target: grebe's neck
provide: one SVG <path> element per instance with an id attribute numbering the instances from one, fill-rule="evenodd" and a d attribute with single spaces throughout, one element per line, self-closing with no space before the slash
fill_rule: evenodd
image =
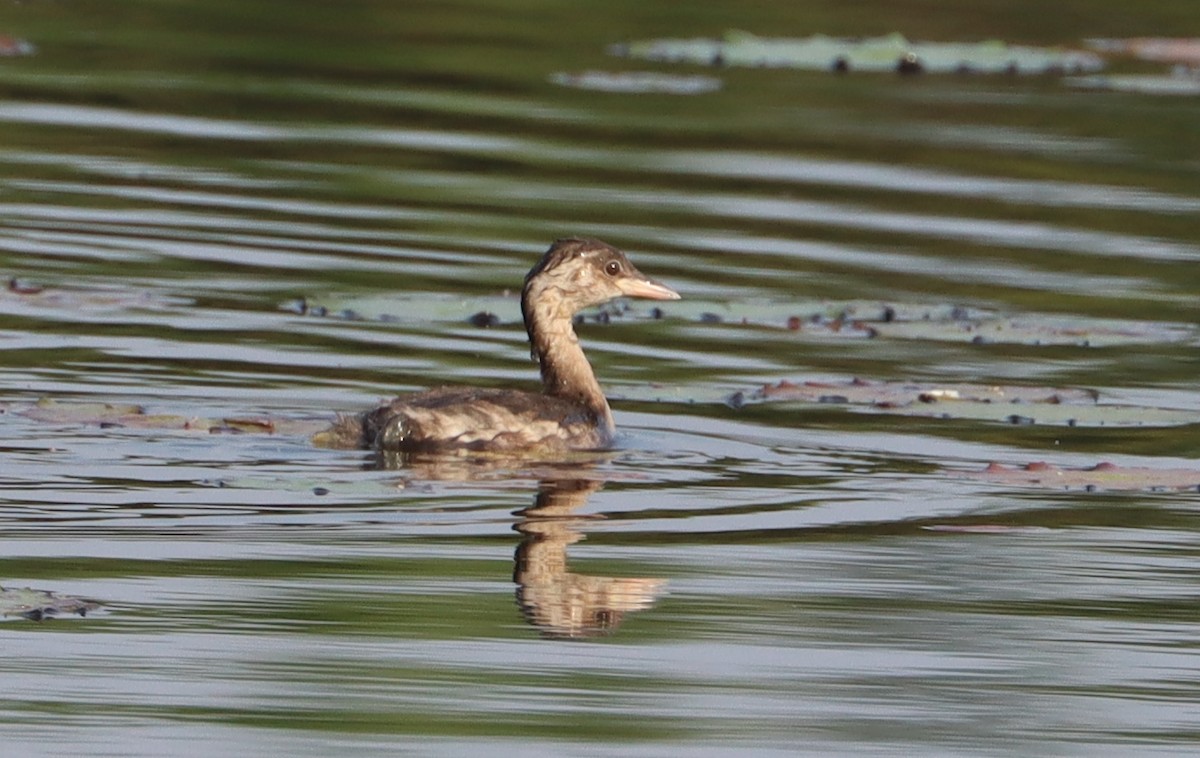
<path id="1" fill-rule="evenodd" d="M 573 324 L 574 310 L 562 298 L 544 290 L 535 294 L 527 289 L 522 298 L 522 307 L 526 328 L 530 339 L 533 357 L 538 361 L 545 393 L 574 402 L 586 410 L 610 438 L 616 430 L 607 400 L 579 343 Z"/>

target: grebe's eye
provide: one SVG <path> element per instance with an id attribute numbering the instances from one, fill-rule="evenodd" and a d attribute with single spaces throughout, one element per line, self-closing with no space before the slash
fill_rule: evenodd
<path id="1" fill-rule="evenodd" d="M 605 267 L 606 274 L 610 276 L 617 276 L 621 271 L 621 265 L 619 261 L 615 260 L 610 260 Z"/>

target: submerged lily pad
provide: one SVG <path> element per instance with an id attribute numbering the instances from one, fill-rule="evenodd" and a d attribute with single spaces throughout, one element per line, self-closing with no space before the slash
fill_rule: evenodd
<path id="1" fill-rule="evenodd" d="M 950 304 L 891 304 L 861 301 L 829 302 L 805 301 L 785 302 L 707 301 L 693 299 L 653 307 L 637 302 L 617 304 L 618 312 L 610 314 L 602 309 L 596 318 L 605 321 L 608 315 L 684 318 L 710 324 L 750 325 L 787 330 L 813 336 L 849 339 L 882 338 L 987 344 L 1059 345 L 1086 347 L 1182 342 L 1197 338 L 1195 326 L 1174 323 L 1058 316 L 1043 314 L 1010 315 Z"/>
<path id="2" fill-rule="evenodd" d="M 1065 317 L 1042 314 L 1009 315 L 951 304 L 892 304 L 864 301 L 716 301 L 691 298 L 666 304 L 621 300 L 581 313 L 580 320 L 606 323 L 616 318 L 647 319 L 674 318 L 709 324 L 750 325 L 839 338 L 890 338 L 960 342 L 1097 347 L 1130 344 L 1170 343 L 1196 339 L 1197 327 L 1178 323 Z M 396 296 L 296 300 L 282 305 L 283 309 L 309 316 L 388 322 L 461 322 L 483 327 L 522 323 L 516 296 L 464 297 L 417 294 Z"/>
<path id="3" fill-rule="evenodd" d="M 21 308 L 29 308 L 76 311 L 107 311 L 137 308 L 160 308 L 188 304 L 189 300 L 143 291 L 130 291 L 122 289 L 88 288 L 72 288 L 41 285 L 14 277 L 8 280 L 7 285 L 0 289 L 0 311 L 8 312 Z"/>
<path id="4" fill-rule="evenodd" d="M 1067 345 L 1089 347 L 1186 341 L 1197 336 L 1196 327 L 1176 323 L 1064 317 L 1041 314 L 1007 315 L 979 309 L 947 304 L 886 304 L 858 301 L 837 303 L 819 302 L 744 302 L 708 303 L 693 300 L 673 303 L 660 309 L 665 315 L 690 317 L 708 323 L 752 324 L 816 335 L 865 338 L 881 337 L 986 344 Z"/>
<path id="5" fill-rule="evenodd" d="M 14 57 L 32 55 L 36 52 L 36 46 L 32 43 L 26 40 L 8 35 L 0 34 L 0 57 Z"/>
<path id="6" fill-rule="evenodd" d="M 1112 38 L 1090 39 L 1086 41 L 1087 46 L 1094 50 L 1105 53 L 1131 56 L 1143 60 L 1178 63 L 1200 66 L 1200 38 L 1193 37 L 1189 38 L 1140 37 L 1136 38 Z"/>
<path id="7" fill-rule="evenodd" d="M 38 621 L 57 616 L 68 615 L 86 616 L 87 613 L 100 607 L 98 602 L 78 597 L 59 595 L 53 592 L 28 588 L 0 588 L 0 617 L 7 618 L 18 617 Z"/>
<path id="8" fill-rule="evenodd" d="M 998 463 L 991 463 L 984 470 L 965 474 L 972 478 L 1008 485 L 1058 489 L 1171 491 L 1200 489 L 1200 469 L 1163 469 L 1121 466 L 1106 462 L 1083 468 L 1065 468 L 1041 461 L 1018 466 L 1008 466 Z"/>
<path id="9" fill-rule="evenodd" d="M 572 88 L 615 93 L 642 94 L 651 93 L 681 95 L 696 95 L 720 90 L 722 83 L 720 79 L 701 75 L 683 76 L 651 72 L 611 72 L 590 70 L 578 73 L 557 72 L 549 76 L 550 83 Z"/>
<path id="10" fill-rule="evenodd" d="M 613 55 L 645 60 L 727 66 L 782 67 L 836 71 L 897 71 L 901 73 L 986 73 L 1026 74 L 1099 71 L 1104 65 L 1102 58 L 1092 53 L 1053 48 L 1010 45 L 1002 41 L 969 42 L 912 42 L 899 33 L 870 38 L 847 39 L 818 35 L 802 38 L 780 38 L 760 37 L 744 31 L 728 31 L 722 39 L 655 39 L 612 45 L 608 50 Z"/>
<path id="11" fill-rule="evenodd" d="M 172 414 L 149 414 L 139 405 L 80 402 L 76 403 L 64 403 L 48 398 L 42 398 L 33 405 L 5 407 L 5 411 L 41 422 L 74 425 L 98 425 L 104 428 L 119 428 L 169 430 L 206 434 L 236 434 L 245 433 L 295 435 L 310 435 L 328 426 L 329 420 L 286 419 L 264 416 L 219 418 L 213 419 Z"/>
<path id="12" fill-rule="evenodd" d="M 519 301 L 515 296 L 498 296 L 461 297 L 428 293 L 411 295 L 374 296 L 342 298 L 335 296 L 327 298 L 301 298 L 283 303 L 279 308 L 299 315 L 353 321 L 369 321 L 395 323 L 465 321 L 474 320 L 479 313 L 495 317 L 486 319 L 488 327 L 504 321 L 520 320 Z"/>
<path id="13" fill-rule="evenodd" d="M 1117 345 L 1180 342 L 1195 337 L 1195 329 L 1186 325 L 1156 322 L 1052 316 L 1039 314 L 1012 316 L 992 314 L 955 318 L 952 313 L 951 318 L 906 321 L 899 320 L 874 326 L 880 336 L 908 339 L 923 339 L 947 341 L 964 341 L 980 344 L 1068 345 L 1082 347 L 1104 347 Z"/>
<path id="14" fill-rule="evenodd" d="M 884 407 L 897 407 L 919 403 L 930 405 L 946 402 L 1072 404 L 1093 404 L 1099 396 L 1094 391 L 1083 389 L 1063 389 L 1043 387 L 958 384 L 929 384 L 894 382 L 872 382 L 856 378 L 843 382 L 806 382 L 797 384 L 785 381 L 764 387 L 754 395 L 763 400 L 803 400 L 813 402 L 826 402 L 868 404 Z"/>
<path id="15" fill-rule="evenodd" d="M 858 410 L 914 416 L 992 421 L 1004 423 L 1079 426 L 1171 426 L 1200 423 L 1200 412 L 1181 409 L 1153 408 L 1099 403 L 1099 395 L 1093 390 L 1010 385 L 938 384 L 903 382 L 870 382 L 855 378 L 847 381 L 794 383 L 785 381 L 749 392 L 736 392 L 726 400 L 733 408 L 755 403 L 786 402 L 844 405 Z"/>

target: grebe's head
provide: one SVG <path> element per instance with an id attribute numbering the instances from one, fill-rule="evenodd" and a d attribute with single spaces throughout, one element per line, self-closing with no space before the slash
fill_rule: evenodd
<path id="1" fill-rule="evenodd" d="M 680 296 L 669 288 L 642 275 L 620 250 L 595 239 L 566 238 L 555 241 L 543 257 L 526 276 L 522 296 L 522 308 L 528 325 L 532 307 L 546 308 L 556 316 L 570 317 L 583 308 L 600 304 L 618 297 L 634 297 L 658 300 L 677 300 Z"/>

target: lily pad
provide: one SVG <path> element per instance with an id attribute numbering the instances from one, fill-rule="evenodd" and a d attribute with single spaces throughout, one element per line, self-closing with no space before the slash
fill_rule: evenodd
<path id="1" fill-rule="evenodd" d="M 4 408 L 8 412 L 42 422 L 73 425 L 97 425 L 103 428 L 117 428 L 171 430 L 203 434 L 237 434 L 246 433 L 308 436 L 328 426 L 330 420 L 288 419 L 264 416 L 230 417 L 215 419 L 169 414 L 147 414 L 142 406 L 130 404 L 90 403 L 64 403 L 48 398 L 43 398 L 29 406 L 11 406 Z"/>
<path id="2" fill-rule="evenodd" d="M 735 392 L 726 400 L 733 408 L 756 403 L 780 402 L 843 405 L 859 410 L 913 416 L 981 420 L 1005 423 L 1101 427 L 1106 426 L 1172 426 L 1200 423 L 1200 412 L 1182 409 L 1154 408 L 1100 403 L 1098 393 L 1085 389 L 1009 385 L 939 384 L 900 382 L 871 382 L 857 379 L 844 381 L 795 383 L 784 381 L 749 392 Z"/>
<path id="3" fill-rule="evenodd" d="M 1064 317 L 1041 314 L 1007 315 L 979 309 L 947 304 L 886 304 L 860 301 L 836 302 L 746 302 L 708 303 L 693 300 L 670 304 L 659 309 L 665 315 L 676 317 L 683 315 L 707 323 L 752 324 L 823 336 L 854 338 L 881 337 L 986 344 L 1066 345 L 1090 347 L 1187 341 L 1197 336 L 1196 327 L 1177 323 Z"/>
<path id="4" fill-rule="evenodd" d="M 1081 347 L 1106 347 L 1119 345 L 1181 342 L 1196 337 L 1196 329 L 1187 325 L 1157 322 L 1053 316 L 1041 314 L 1010 316 L 999 314 L 968 315 L 960 318 L 951 313 L 949 318 L 936 318 L 913 320 L 897 320 L 873 326 L 881 337 L 971 342 L 977 344 L 1067 345 Z"/>
<path id="5" fill-rule="evenodd" d="M 1143 60 L 1186 64 L 1200 67 L 1200 38 L 1194 37 L 1186 38 L 1138 37 L 1136 38 L 1112 38 L 1090 39 L 1085 41 L 1089 48 L 1104 53 L 1130 56 Z"/>
<path id="6" fill-rule="evenodd" d="M 1008 466 L 993 462 L 981 471 L 966 473 L 968 477 L 1006 485 L 1059 489 L 1175 491 L 1200 489 L 1200 468 L 1193 469 L 1130 467 L 1104 462 L 1085 468 L 1065 468 L 1041 461 L 1018 466 Z"/>
<path id="7" fill-rule="evenodd" d="M 719 90 L 723 84 L 720 79 L 701 75 L 683 76 L 651 72 L 611 72 L 590 70 L 578 73 L 558 72 L 550 75 L 549 81 L 554 84 L 572 88 L 615 93 L 640 94 L 654 93 L 658 94 L 689 95 L 702 94 Z"/>
<path id="8" fill-rule="evenodd" d="M 644 60 L 705 65 L 761 67 L 784 67 L 842 72 L 859 71 L 914 73 L 1005 73 L 1009 74 L 1078 73 L 1097 71 L 1104 67 L 1103 59 L 1094 53 L 1054 48 L 1010 45 L 1002 41 L 965 42 L 913 42 L 898 33 L 877 37 L 850 39 L 818 35 L 802 38 L 782 38 L 760 37 L 744 31 L 729 31 L 720 39 L 655 39 L 610 45 L 609 54 Z"/>
<path id="9" fill-rule="evenodd" d="M 13 57 L 33 55 L 36 51 L 36 46 L 26 40 L 8 35 L 0 34 L 0 57 Z"/>
<path id="10" fill-rule="evenodd" d="M 504 322 L 519 318 L 519 300 L 514 296 L 492 296 L 464 297 L 427 293 L 412 295 L 406 295 L 311 298 L 300 298 L 280 304 L 280 309 L 300 315 L 351 321 L 372 321 L 388 323 L 467 321 L 474 315 L 504 313 Z"/>
<path id="11" fill-rule="evenodd" d="M 191 302 L 182 298 L 164 296 L 146 291 L 130 291 L 122 289 L 88 288 L 74 288 L 45 286 L 14 277 L 8 280 L 7 285 L 0 289 L 0 312 L 11 312 L 23 308 L 81 311 L 108 311 L 138 308 L 160 308 L 185 304 Z"/>
<path id="12" fill-rule="evenodd" d="M 1196 326 L 1166 322 L 1095 319 L 1037 314 L 1009 315 L 952 304 L 893 304 L 865 301 L 716 301 L 691 298 L 665 305 L 648 305 L 644 302 L 620 300 L 580 315 L 581 320 L 606 323 L 616 318 L 645 319 L 676 318 L 711 324 L 750 325 L 839 338 L 872 338 L 879 337 L 987 344 L 1066 345 L 1087 347 L 1180 342 L 1198 338 Z M 516 296 L 466 297 L 418 294 L 398 296 L 316 299 L 302 299 L 283 304 L 280 308 L 304 315 L 342 319 L 388 322 L 423 322 L 452 321 L 484 327 L 522 323 Z"/>
<path id="13" fill-rule="evenodd" d="M 990 386 L 961 383 L 935 385 L 916 383 L 888 382 L 872 382 L 856 378 L 842 382 L 806 382 L 799 384 L 783 381 L 778 384 L 765 386 L 755 394 L 762 400 L 803 400 L 812 402 L 869 404 L 884 407 L 904 406 L 919 403 L 930 405 L 946 402 L 1073 404 L 1093 404 L 1099 396 L 1093 390 L 1021 386 Z"/>
<path id="14" fill-rule="evenodd" d="M 38 621 L 57 616 L 70 615 L 86 616 L 88 612 L 99 608 L 100 604 L 96 601 L 72 596 L 59 595 L 53 592 L 28 588 L 0 588 L 0 617 L 7 618 L 18 617 Z"/>

